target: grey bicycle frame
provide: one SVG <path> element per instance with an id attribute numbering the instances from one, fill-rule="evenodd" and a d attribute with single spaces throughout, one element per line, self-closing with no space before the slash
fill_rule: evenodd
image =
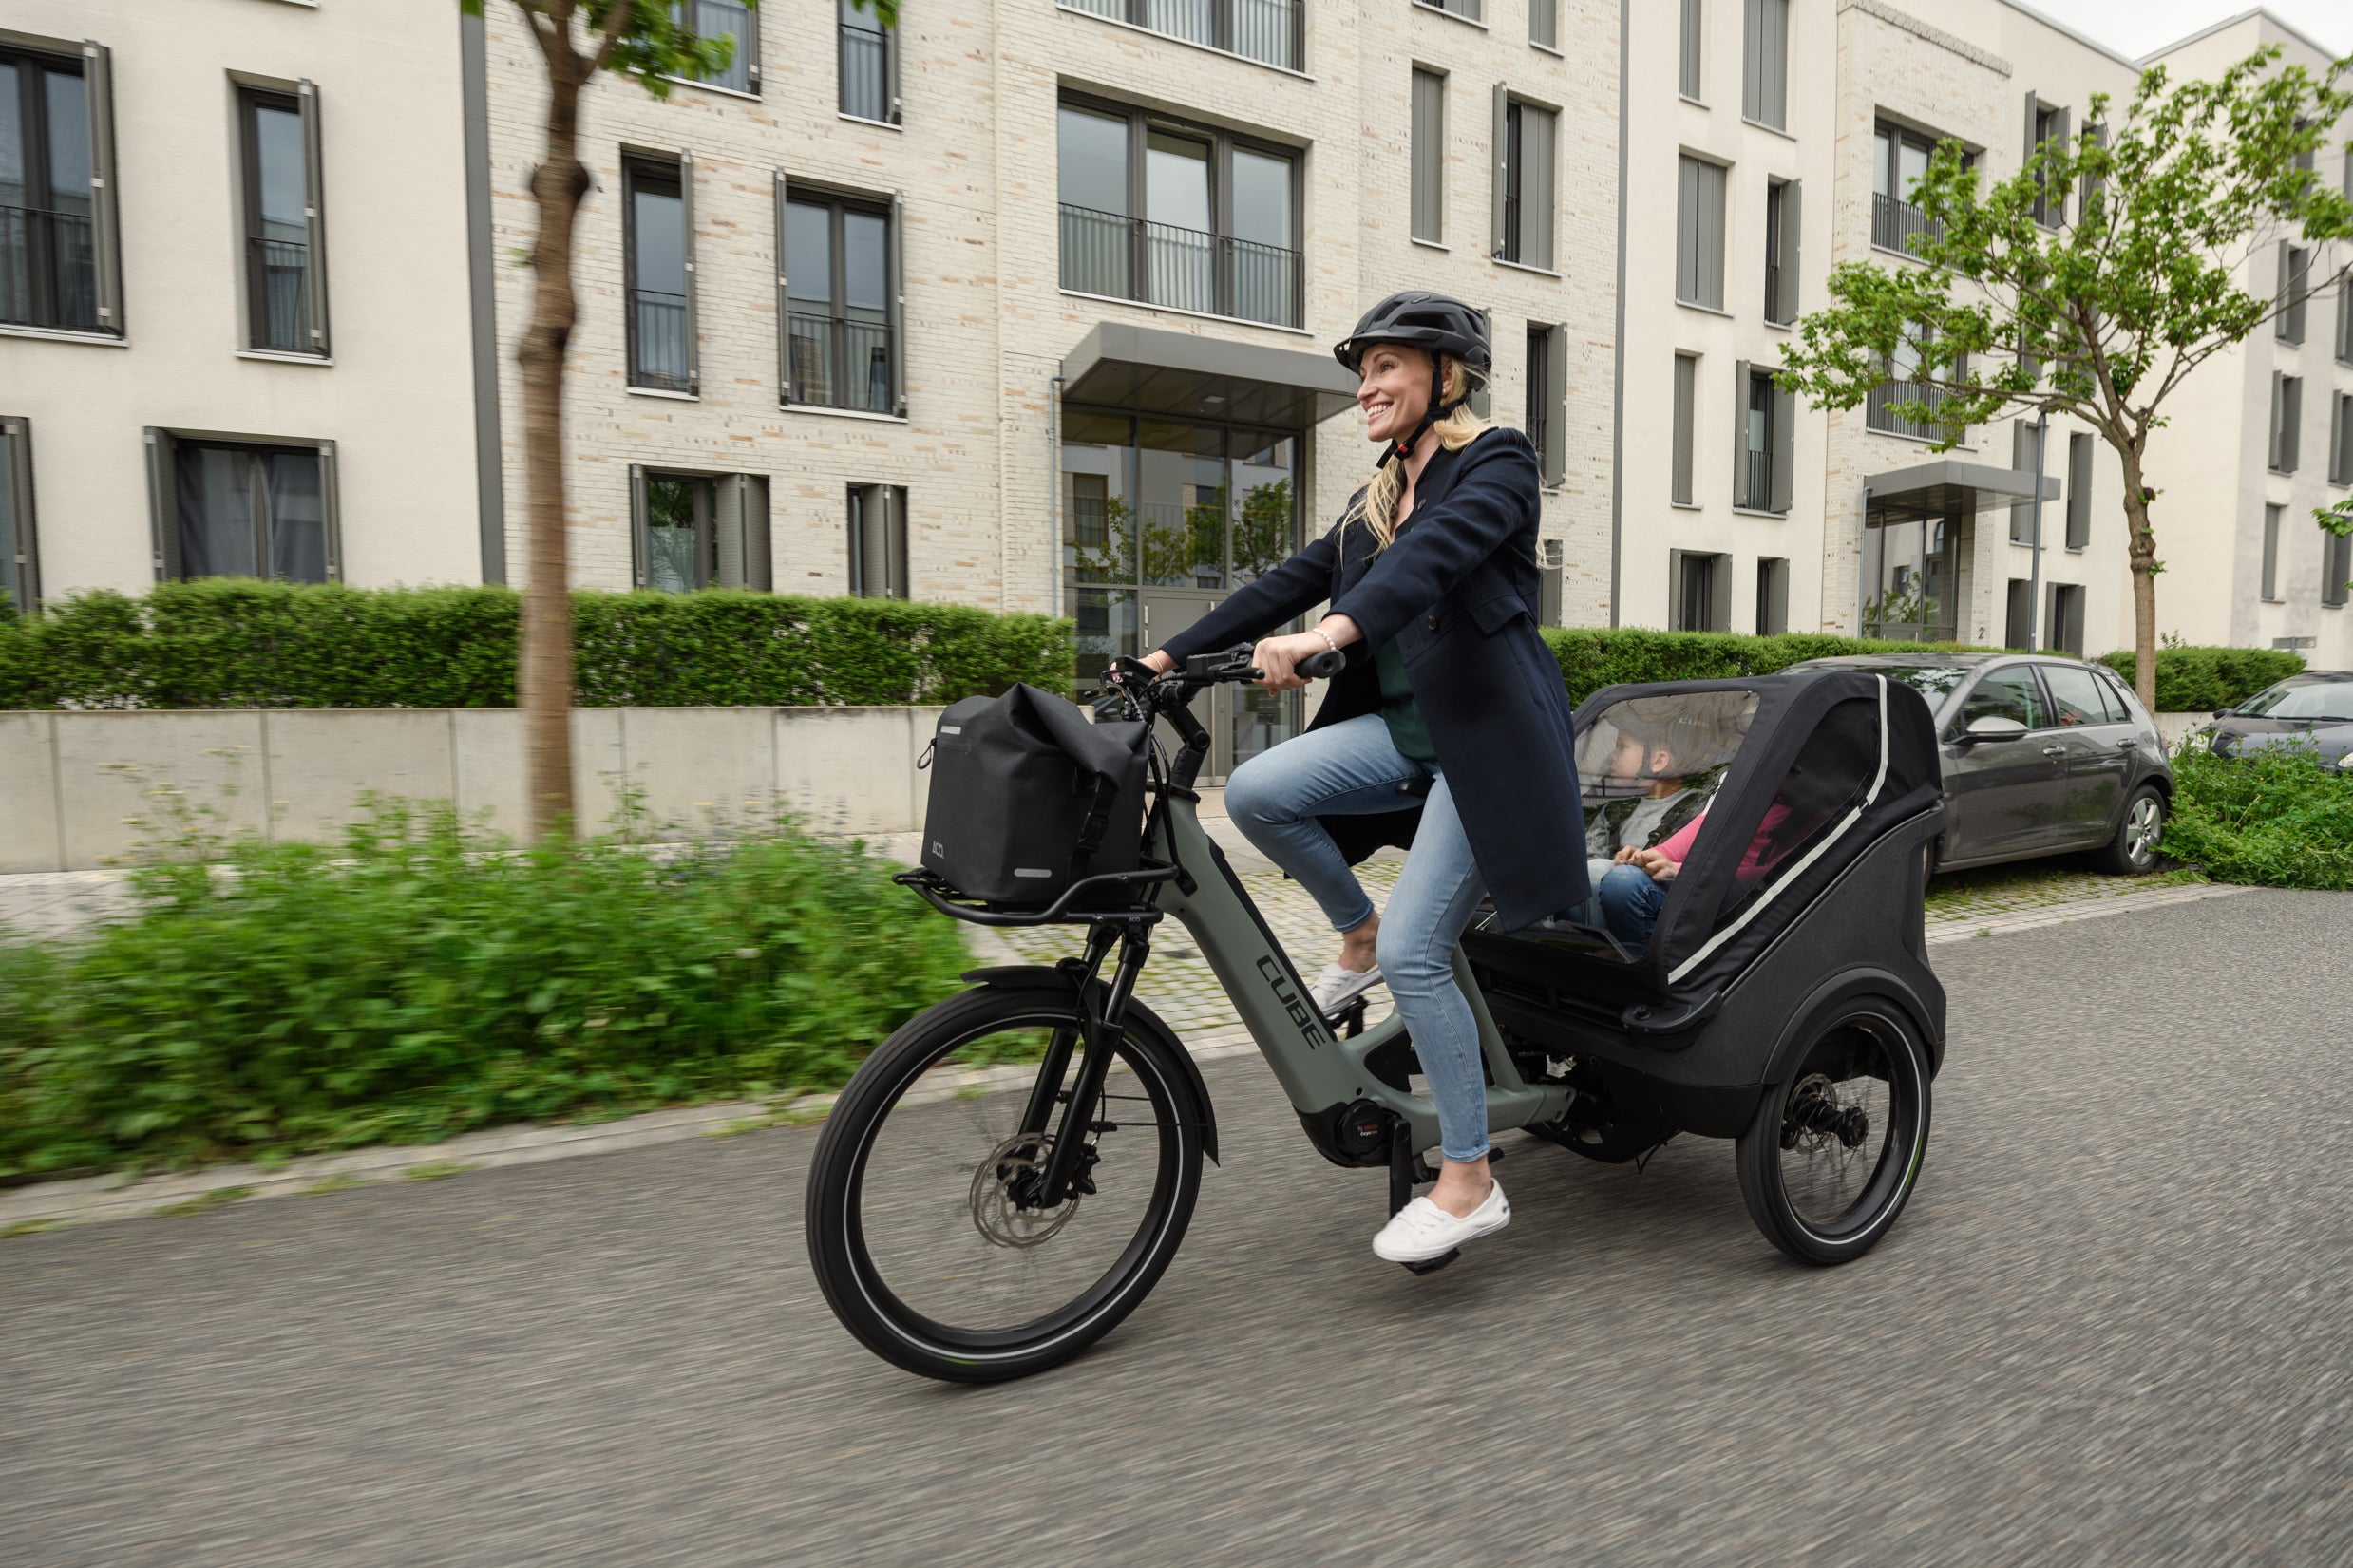
<path id="1" fill-rule="evenodd" d="M 1338 1037 L 1320 1015 L 1296 968 L 1200 822 L 1189 790 L 1171 789 L 1153 818 L 1145 853 L 1185 868 L 1196 886 L 1187 894 L 1176 880 L 1157 883 L 1150 900 L 1190 933 L 1294 1106 L 1304 1115 L 1335 1110 L 1356 1100 L 1366 1100 L 1405 1120 L 1415 1154 L 1440 1143 L 1435 1104 L 1428 1097 L 1393 1088 L 1368 1068 L 1367 1057 L 1406 1031 L 1395 1012 L 1353 1038 Z M 1572 1095 L 1567 1086 L 1526 1082 L 1506 1047 L 1459 949 L 1452 958 L 1454 975 L 1472 1011 L 1491 1082 L 1487 1091 L 1489 1126 L 1500 1130 L 1553 1120 L 1566 1113 Z"/>

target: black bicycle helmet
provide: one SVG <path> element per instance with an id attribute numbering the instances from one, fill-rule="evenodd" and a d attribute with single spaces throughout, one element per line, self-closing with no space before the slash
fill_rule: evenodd
<path id="1" fill-rule="evenodd" d="M 1492 364 L 1485 315 L 1452 297 L 1421 291 L 1405 291 L 1385 297 L 1361 317 L 1351 334 L 1334 347 L 1335 357 L 1352 372 L 1361 374 L 1362 355 L 1376 344 L 1393 343 L 1419 349 L 1433 355 L 1431 398 L 1420 422 L 1408 436 L 1390 444 L 1380 463 L 1406 459 L 1427 430 L 1465 401 L 1446 399 L 1440 356 L 1452 357 L 1463 365 L 1471 380 L 1483 382 L 1489 378 Z"/>

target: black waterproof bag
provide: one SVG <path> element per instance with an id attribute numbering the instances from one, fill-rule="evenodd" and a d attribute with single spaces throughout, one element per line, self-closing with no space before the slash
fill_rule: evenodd
<path id="1" fill-rule="evenodd" d="M 1137 869 L 1142 829 L 1149 726 L 1144 722 L 1091 723 L 1076 704 L 1030 686 L 1018 684 L 1001 696 L 966 698 L 943 711 L 927 755 L 931 775 L 921 864 L 964 895 L 991 903 L 1034 907 L 1050 904 L 1076 880 L 1101 874 Z M 1132 902 L 1134 890 L 1110 883 L 1084 901 L 1097 908 Z"/>

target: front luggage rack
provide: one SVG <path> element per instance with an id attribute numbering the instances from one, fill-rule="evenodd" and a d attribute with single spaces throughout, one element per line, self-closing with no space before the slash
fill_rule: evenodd
<path id="1" fill-rule="evenodd" d="M 936 909 L 951 917 L 980 925 L 996 927 L 1034 926 L 1054 923 L 1091 923 L 1100 920 L 1156 922 L 1163 914 L 1156 906 L 1141 903 L 1106 909 L 1072 910 L 1072 905 L 1091 890 L 1116 884 L 1153 884 L 1181 877 L 1181 866 L 1154 863 L 1130 871 L 1097 874 L 1073 882 L 1050 905 L 1035 911 L 1010 910 L 979 900 L 959 901 L 967 897 L 927 868 L 894 874 L 893 882 L 911 888 Z"/>

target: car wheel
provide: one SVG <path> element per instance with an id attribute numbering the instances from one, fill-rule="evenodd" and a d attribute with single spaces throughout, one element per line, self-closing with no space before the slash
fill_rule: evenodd
<path id="1" fill-rule="evenodd" d="M 2097 857 L 2100 868 L 2110 874 L 2125 876 L 2144 875 L 2157 868 L 2167 809 L 2163 796 L 2154 786 L 2143 784 L 2129 799 L 2115 838 Z"/>

